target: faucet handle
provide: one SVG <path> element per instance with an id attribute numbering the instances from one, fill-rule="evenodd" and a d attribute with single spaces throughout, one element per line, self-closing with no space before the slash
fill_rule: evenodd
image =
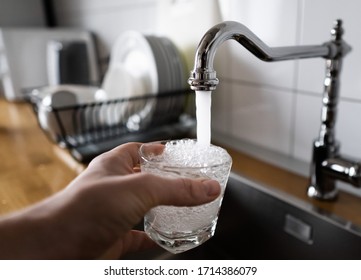
<path id="1" fill-rule="evenodd" d="M 324 58 L 332 59 L 336 59 L 342 57 L 343 57 L 347 54 L 352 50 L 351 46 L 346 43 L 342 38 L 342 37 L 344 33 L 343 25 L 343 21 L 340 19 L 336 19 L 338 20 L 335 20 L 333 28 L 331 30 L 331 41 L 330 41 L 324 44 L 327 45 L 329 49 L 329 54 Z"/>
<path id="2" fill-rule="evenodd" d="M 331 30 L 331 35 L 333 40 L 336 41 L 341 41 L 344 33 L 343 25 L 342 27 L 343 21 L 340 19 L 336 19 L 334 23 L 334 27 Z"/>

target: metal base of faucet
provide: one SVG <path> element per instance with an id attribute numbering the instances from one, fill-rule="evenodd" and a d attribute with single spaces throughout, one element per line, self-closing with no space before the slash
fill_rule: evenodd
<path id="1" fill-rule="evenodd" d="M 308 197 L 313 198 L 320 200 L 322 200 L 333 201 L 337 199 L 338 194 L 338 190 L 336 189 L 333 190 L 333 191 L 325 193 L 323 193 L 319 191 L 319 187 L 311 185 L 310 185 L 307 190 L 307 193 Z"/>
<path id="2" fill-rule="evenodd" d="M 311 165 L 309 186 L 307 192 L 309 197 L 321 200 L 334 200 L 337 198 L 338 190 L 336 186 L 336 181 L 338 180 L 349 183 L 351 185 L 360 188 L 361 186 L 361 162 L 341 156 L 340 151 L 340 146 L 339 142 L 327 143 L 319 140 L 315 140 L 313 148 L 313 156 Z"/>
<path id="3" fill-rule="evenodd" d="M 336 157 L 339 153 L 339 146 L 340 146 L 338 142 L 331 144 L 323 142 L 318 139 L 314 141 L 313 146 L 313 153 L 311 165 L 309 185 L 307 191 L 308 197 L 315 198 L 321 200 L 336 200 L 338 191 L 337 192 L 336 183 L 334 179 L 330 177 L 325 174 L 323 166 L 327 159 Z"/>

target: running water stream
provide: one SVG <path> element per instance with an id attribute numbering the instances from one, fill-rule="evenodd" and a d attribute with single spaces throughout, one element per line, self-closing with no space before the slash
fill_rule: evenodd
<path id="1" fill-rule="evenodd" d="M 209 146 L 211 142 L 211 91 L 196 91 L 196 109 L 197 131 L 197 140 L 200 144 Z"/>

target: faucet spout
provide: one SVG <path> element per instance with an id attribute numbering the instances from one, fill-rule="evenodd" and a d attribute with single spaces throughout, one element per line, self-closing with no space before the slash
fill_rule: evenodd
<path id="1" fill-rule="evenodd" d="M 198 46 L 195 57 L 194 69 L 191 72 L 188 82 L 193 90 L 214 90 L 219 82 L 216 76 L 216 72 L 213 67 L 214 58 L 217 50 L 222 43 L 228 40 L 232 39 L 238 42 L 254 55 L 260 59 L 267 62 L 276 61 L 307 58 L 322 57 L 328 59 L 333 59 L 340 55 L 343 56 L 352 49 L 344 42 L 331 41 L 320 45 L 292 46 L 284 47 L 269 47 L 251 31 L 247 27 L 240 23 L 232 21 L 226 21 L 212 27 L 209 31 L 205 33 Z M 337 22 L 341 25 L 341 20 Z"/>
<path id="2" fill-rule="evenodd" d="M 340 79 L 343 57 L 351 51 L 351 47 L 342 39 L 343 31 L 341 19 L 336 21 L 331 32 L 331 40 L 319 45 L 312 45 L 277 47 L 269 47 L 245 26 L 237 22 L 227 21 L 216 25 L 205 33 L 198 46 L 195 57 L 195 63 L 188 82 L 192 90 L 201 91 L 209 91 L 214 90 L 219 82 L 216 76 L 216 72 L 213 67 L 214 58 L 217 50 L 222 43 L 230 39 L 235 40 L 258 58 L 267 62 L 286 60 L 312 58 L 320 57 L 326 59 L 326 76 L 324 82 L 324 89 L 322 101 L 321 124 L 319 135 L 313 143 L 313 155 L 311 163 L 309 184 L 307 192 L 310 197 L 325 200 L 334 200 L 337 196 L 336 180 L 341 180 L 349 183 L 357 187 L 361 187 L 361 164 L 341 157 L 339 150 L 339 144 L 335 136 L 335 127 L 339 94 Z"/>

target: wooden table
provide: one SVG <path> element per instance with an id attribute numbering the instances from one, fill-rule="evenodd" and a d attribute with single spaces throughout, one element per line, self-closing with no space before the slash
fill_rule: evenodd
<path id="1" fill-rule="evenodd" d="M 39 127 L 34 113 L 31 106 L 25 103 L 13 103 L 0 99 L 0 215 L 12 211 L 22 208 L 42 199 L 62 189 L 86 167 L 79 164 L 64 150 L 60 148 L 50 141 Z M 292 195 L 330 213 L 343 218 L 361 226 L 361 199 L 341 191 L 339 198 L 336 202 L 322 202 L 309 199 L 306 194 L 307 184 L 307 179 L 256 159 L 233 149 L 227 148 L 233 159 L 233 171 L 254 180 Z"/>

